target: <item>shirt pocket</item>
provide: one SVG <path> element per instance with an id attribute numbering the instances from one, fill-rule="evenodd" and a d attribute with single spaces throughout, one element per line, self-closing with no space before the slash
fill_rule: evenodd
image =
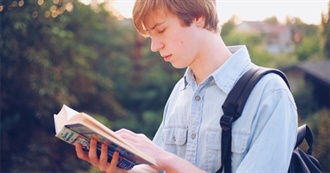
<path id="1" fill-rule="evenodd" d="M 221 165 L 221 130 L 217 129 L 208 129 L 206 132 L 206 145 L 205 152 L 206 152 L 203 159 L 206 162 L 202 163 L 205 165 L 205 170 L 208 172 L 216 172 L 219 168 Z"/>
<path id="2" fill-rule="evenodd" d="M 238 131 L 233 131 L 232 134 L 232 152 L 235 153 L 242 154 L 247 152 L 248 146 L 248 142 L 249 134 L 244 132 Z"/>
<path id="3" fill-rule="evenodd" d="M 186 127 L 164 127 L 162 134 L 163 145 L 164 145 L 163 147 L 166 151 L 177 154 L 177 155 L 181 155 L 185 153 L 185 148 L 187 140 L 187 133 L 188 131 Z"/>
<path id="4" fill-rule="evenodd" d="M 247 143 L 249 136 L 247 133 L 241 132 L 234 132 L 236 131 L 232 132 L 232 152 L 237 153 L 242 153 L 246 152 L 247 148 Z M 221 150 L 221 131 L 219 130 L 214 131 L 210 130 L 208 130 L 206 134 L 206 141 L 208 145 L 206 146 L 210 149 L 215 150 Z"/>
<path id="5" fill-rule="evenodd" d="M 215 130 L 209 129 L 206 133 L 206 146 L 205 165 L 208 172 L 215 172 L 221 165 L 221 137 L 222 135 L 221 130 Z M 232 149 L 231 147 L 232 155 L 235 162 L 235 157 L 239 158 L 244 157 L 247 151 L 248 146 L 248 140 L 249 136 L 247 133 L 237 132 L 233 132 L 232 135 Z"/>
<path id="6" fill-rule="evenodd" d="M 164 144 L 169 144 L 169 145 L 173 144 L 178 145 L 184 145 L 186 143 L 187 139 L 187 128 L 181 127 L 164 127 L 163 131 L 163 135 L 162 136 Z"/>

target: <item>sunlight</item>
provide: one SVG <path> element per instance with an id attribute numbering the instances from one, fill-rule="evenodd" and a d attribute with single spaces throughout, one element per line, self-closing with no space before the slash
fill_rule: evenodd
<path id="1" fill-rule="evenodd" d="M 113 0 L 112 3 L 113 7 L 117 10 L 118 10 L 121 15 L 126 18 L 131 18 L 132 16 L 132 11 L 134 4 L 134 0 Z"/>
<path id="2" fill-rule="evenodd" d="M 252 21 L 261 21 L 267 18 L 271 17 L 276 16 L 280 22 L 285 22 L 287 17 L 297 17 L 301 19 L 304 23 L 311 24 L 321 24 L 321 13 L 327 13 L 328 1 L 326 0 L 292 0 L 288 1 L 280 0 L 249 0 L 245 1 L 241 0 L 217 0 L 217 5 L 220 22 L 222 24 L 226 22 L 233 16 L 237 16 L 239 20 Z M 135 0 L 109 0 L 111 8 L 109 8 L 115 15 L 119 15 L 123 18 L 132 18 L 132 11 Z M 105 2 L 105 0 L 80 0 L 85 4 L 91 4 L 91 2 L 100 3 Z"/>
<path id="3" fill-rule="evenodd" d="M 88 5 L 94 3 L 99 3 L 97 4 L 102 3 L 105 1 L 103 0 L 80 0 L 80 2 L 82 2 L 84 4 Z"/>
<path id="4" fill-rule="evenodd" d="M 304 22 L 310 24 L 321 24 L 321 13 L 327 12 L 327 5 L 328 1 L 325 0 L 321 1 L 276 1 L 268 0 L 266 1 L 217 1 L 218 11 L 220 19 L 222 23 L 227 21 L 232 15 L 236 15 L 240 20 L 255 21 L 261 21 L 267 18 L 274 16 L 281 22 L 285 22 L 287 17 L 296 17 L 300 18 Z M 241 4 L 238 6 L 237 4 Z"/>

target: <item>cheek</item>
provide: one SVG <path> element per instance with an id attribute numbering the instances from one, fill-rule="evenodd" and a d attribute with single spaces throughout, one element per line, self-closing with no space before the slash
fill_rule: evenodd
<path id="1" fill-rule="evenodd" d="M 168 40 L 167 41 L 167 46 L 166 46 L 172 53 L 176 53 L 176 54 L 180 52 L 183 52 L 187 47 L 186 48 L 186 43 L 187 41 L 182 39 L 181 37 L 173 37 L 172 39 Z"/>
<path id="2" fill-rule="evenodd" d="M 172 43 L 174 43 L 173 46 L 175 46 L 176 49 L 186 49 L 188 48 L 189 50 L 190 45 L 191 39 L 190 39 L 186 37 L 184 36 L 186 35 L 181 35 L 179 36 L 174 38 Z"/>
<path id="3" fill-rule="evenodd" d="M 177 47 L 184 47 L 187 43 L 188 41 L 189 43 L 189 37 L 187 37 L 187 31 L 186 33 L 185 29 L 177 29 L 173 34 L 172 32 L 172 36 L 173 36 L 171 40 L 172 44 Z"/>
<path id="4" fill-rule="evenodd" d="M 188 29 L 177 29 L 175 33 L 170 33 L 173 34 L 173 37 L 169 40 L 168 45 L 173 53 L 180 54 L 180 56 L 187 56 L 193 53 L 195 41 L 194 42 L 194 37 L 195 36 L 191 35 L 191 31 Z"/>

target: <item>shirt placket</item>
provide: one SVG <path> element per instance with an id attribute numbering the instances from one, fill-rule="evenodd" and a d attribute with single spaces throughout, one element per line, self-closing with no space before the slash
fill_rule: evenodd
<path id="1" fill-rule="evenodd" d="M 192 99 L 191 113 L 189 119 L 189 126 L 187 140 L 186 160 L 187 160 L 192 163 L 196 163 L 198 141 L 199 139 L 199 131 L 202 117 L 203 99 L 205 91 L 202 87 L 199 87 L 198 89 L 193 96 Z"/>

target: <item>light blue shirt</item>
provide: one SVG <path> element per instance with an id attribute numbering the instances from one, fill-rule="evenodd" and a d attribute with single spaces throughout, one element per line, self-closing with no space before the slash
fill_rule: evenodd
<path id="1" fill-rule="evenodd" d="M 208 172 L 216 172 L 221 165 L 221 128 L 219 123 L 220 117 L 224 114 L 221 107 L 228 94 L 240 77 L 250 68 L 255 65 L 251 62 L 249 54 L 245 46 L 232 46 L 228 49 L 234 54 L 223 65 L 211 74 L 208 78 L 198 85 L 197 85 L 192 72 L 188 67 L 184 76 L 175 86 L 171 94 L 165 107 L 163 119 L 159 128 L 153 140 L 160 147 L 185 159 L 204 170 Z M 234 122 L 232 134 L 232 172 L 287 172 L 292 152 L 296 141 L 297 119 L 296 105 L 290 91 L 283 80 L 277 74 L 268 74 L 260 80 L 253 90 L 247 102 L 244 110 L 240 118 Z"/>

